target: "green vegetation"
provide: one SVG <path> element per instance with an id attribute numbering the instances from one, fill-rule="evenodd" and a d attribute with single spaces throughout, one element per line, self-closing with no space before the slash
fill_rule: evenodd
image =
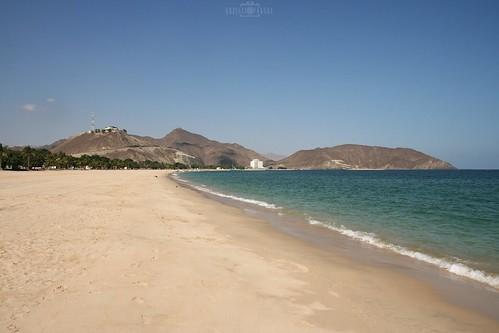
<path id="1" fill-rule="evenodd" d="M 159 169 L 195 169 L 199 168 L 206 169 L 215 169 L 219 168 L 230 169 L 245 169 L 241 166 L 213 165 L 187 165 L 180 163 L 171 164 L 155 161 L 148 160 L 142 161 L 135 161 L 131 159 L 112 159 L 97 155 L 83 155 L 79 157 L 75 157 L 61 152 L 57 153 L 53 153 L 46 149 L 38 149 L 27 146 L 22 148 L 9 148 L 0 144 L 0 169 L 9 170 L 33 170 L 56 169 Z"/>
<path id="2" fill-rule="evenodd" d="M 117 159 L 111 159 L 97 155 L 83 155 L 80 157 L 75 157 L 61 153 L 52 153 L 46 149 L 36 149 L 28 146 L 21 149 L 10 149 L 0 144 L 0 168 L 5 170 L 20 170 L 63 169 L 156 169 L 185 169 L 188 167 L 181 163 L 170 164 L 154 161 L 147 160 L 138 162 L 130 159 L 123 160 Z"/>
<path id="3" fill-rule="evenodd" d="M 3 146 L 0 142 L 0 170 L 2 169 L 3 157 Z"/>

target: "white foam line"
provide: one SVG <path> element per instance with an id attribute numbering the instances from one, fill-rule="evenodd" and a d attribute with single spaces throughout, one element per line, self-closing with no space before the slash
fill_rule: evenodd
<path id="1" fill-rule="evenodd" d="M 387 249 L 404 256 L 410 257 L 423 262 L 431 264 L 446 270 L 456 275 L 472 279 L 493 287 L 499 290 L 499 276 L 495 275 L 491 275 L 458 262 L 450 262 L 446 260 L 438 258 L 416 251 L 410 250 L 404 247 L 384 242 L 371 233 L 356 231 L 348 229 L 342 225 L 339 227 L 308 218 L 308 223 L 314 225 L 319 225 L 351 238 L 371 245 L 383 249 Z M 186 180 L 180 178 L 177 174 L 172 174 L 175 178 L 201 191 L 214 195 L 260 206 L 271 209 L 280 209 L 281 207 L 266 202 L 244 198 L 213 191 L 205 187 L 197 186 Z"/>
<path id="2" fill-rule="evenodd" d="M 278 209 L 282 208 L 273 204 L 262 201 L 250 199 L 245 198 L 213 191 L 204 186 L 205 185 L 199 186 L 195 185 L 192 183 L 186 180 L 182 179 L 175 174 L 172 175 L 176 178 L 176 179 L 188 184 L 194 188 L 200 191 L 221 197 L 235 200 L 246 203 L 252 204 L 271 209 Z"/>
<path id="3" fill-rule="evenodd" d="M 469 278 L 499 289 L 499 276 L 488 274 L 482 271 L 471 268 L 461 263 L 448 261 L 443 259 L 433 257 L 429 255 L 416 251 L 410 250 L 401 246 L 396 245 L 383 242 L 373 234 L 371 233 L 356 231 L 348 229 L 343 226 L 339 227 L 321 222 L 313 219 L 308 219 L 308 222 L 313 225 L 318 225 L 333 230 L 353 239 L 369 244 L 376 247 L 393 251 L 399 254 L 419 260 L 442 268 L 456 275 Z"/>
<path id="4" fill-rule="evenodd" d="M 251 204 L 254 204 L 263 207 L 271 209 L 278 209 L 281 208 L 273 204 L 262 201 L 250 199 L 245 198 L 232 195 L 229 195 L 214 191 L 210 190 L 207 188 L 199 186 L 191 185 L 198 190 L 214 195 L 221 197 L 235 200 Z"/>

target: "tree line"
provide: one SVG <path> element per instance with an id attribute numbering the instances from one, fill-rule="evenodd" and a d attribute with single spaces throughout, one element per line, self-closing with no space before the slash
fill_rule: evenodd
<path id="1" fill-rule="evenodd" d="M 54 169 L 149 169 L 185 169 L 189 167 L 185 164 L 179 163 L 170 164 L 161 162 L 148 160 L 142 161 L 135 161 L 131 159 L 112 159 L 97 155 L 83 155 L 79 157 L 75 157 L 61 152 L 53 153 L 46 149 L 38 149 L 27 146 L 20 149 L 15 149 L 9 148 L 0 144 L 0 168 L 4 170 L 31 170 Z"/>

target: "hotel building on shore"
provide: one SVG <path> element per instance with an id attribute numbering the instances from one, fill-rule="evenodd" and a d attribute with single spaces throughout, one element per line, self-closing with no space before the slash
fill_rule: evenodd
<path id="1" fill-rule="evenodd" d="M 264 162 L 258 159 L 252 159 L 250 163 L 250 168 L 253 169 L 262 169 L 264 168 L 263 163 Z"/>

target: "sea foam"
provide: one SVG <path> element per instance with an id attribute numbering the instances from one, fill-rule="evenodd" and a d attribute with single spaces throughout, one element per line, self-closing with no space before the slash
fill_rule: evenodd
<path id="1" fill-rule="evenodd" d="M 278 209 L 281 208 L 273 204 L 262 201 L 250 199 L 245 198 L 232 195 L 229 195 L 211 190 L 206 187 L 192 185 L 194 188 L 200 191 L 208 193 L 212 195 L 219 196 L 219 197 L 231 199 L 246 203 L 252 204 L 271 209 Z"/>
<path id="2" fill-rule="evenodd" d="M 488 285 L 499 290 L 499 276 L 489 274 L 479 270 L 470 267 L 462 263 L 449 261 L 445 259 L 439 258 L 417 251 L 411 250 L 401 246 L 385 242 L 379 239 L 375 234 L 366 232 L 351 230 L 342 225 L 338 227 L 337 225 L 325 223 L 308 217 L 308 223 L 312 225 L 318 225 L 334 231 L 353 239 L 382 249 L 386 249 L 405 256 L 436 266 L 458 276 L 465 277 Z M 270 203 L 262 201 L 250 199 L 222 193 L 211 190 L 204 186 L 197 186 L 186 180 L 179 177 L 177 173 L 172 175 L 177 179 L 200 191 L 224 198 L 231 199 L 246 203 L 252 204 L 271 209 L 279 209 L 283 208 Z"/>
<path id="3" fill-rule="evenodd" d="M 450 272 L 456 275 L 468 278 L 488 285 L 497 289 L 499 289 L 499 276 L 495 275 L 491 275 L 458 262 L 453 262 L 443 259 L 434 257 L 427 254 L 405 248 L 401 246 L 388 243 L 381 240 L 372 233 L 351 230 L 341 225 L 340 227 L 312 219 L 308 219 L 309 224 L 318 225 L 337 232 L 350 238 L 369 244 L 378 248 L 390 250 L 404 256 L 410 257 L 423 262 L 434 265 Z"/>
<path id="4" fill-rule="evenodd" d="M 188 181 L 181 178 L 176 174 L 172 175 L 178 180 L 188 184 L 197 190 L 214 195 L 220 197 L 234 200 L 242 202 L 256 205 L 270 209 L 278 209 L 282 208 L 273 204 L 262 201 L 240 197 L 234 195 L 230 195 L 211 190 L 204 185 L 199 186 L 195 185 Z"/>

